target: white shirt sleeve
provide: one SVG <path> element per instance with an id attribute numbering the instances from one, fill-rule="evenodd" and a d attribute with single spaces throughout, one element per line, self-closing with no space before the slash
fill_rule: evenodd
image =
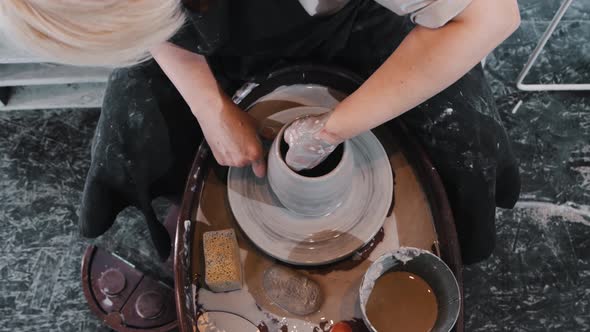
<path id="1" fill-rule="evenodd" d="M 374 0 L 378 3 L 401 16 L 409 14 L 413 22 L 424 27 L 435 29 L 443 26 L 458 15 L 470 4 L 472 0 Z"/>

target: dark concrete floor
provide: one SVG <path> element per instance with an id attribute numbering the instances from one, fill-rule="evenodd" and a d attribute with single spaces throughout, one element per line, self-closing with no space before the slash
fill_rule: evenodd
<path id="1" fill-rule="evenodd" d="M 570 93 L 526 93 L 517 91 L 513 85 L 517 75 L 559 5 L 557 0 L 527 0 L 520 3 L 523 21 L 520 29 L 488 58 L 486 70 L 493 87 L 502 116 L 521 164 L 523 183 L 522 200 L 513 211 L 498 211 L 498 244 L 493 256 L 485 262 L 465 268 L 465 282 L 467 331 L 590 331 L 590 291 L 590 92 Z M 17 111 L 0 115 L 0 331 L 108 331 L 88 310 L 80 289 L 80 260 L 84 249 L 90 242 L 79 237 L 77 227 L 77 211 L 86 172 L 89 165 L 89 147 L 98 115 L 98 110 Z M 576 1 L 528 79 L 532 82 L 590 82 L 590 1 Z M 151 258 L 156 256 L 148 239 L 147 232 L 134 209 L 121 214 L 115 226 L 96 243 L 125 257 L 136 257 L 134 263 L 160 274 L 165 274 Z M 158 210 L 163 211 L 166 202 L 158 202 Z M 520 99 L 523 106 L 514 109 Z"/>
<path id="2" fill-rule="evenodd" d="M 498 211 L 498 242 L 493 257 L 482 263 L 465 269 L 465 286 L 467 331 L 590 331 L 590 212 L 590 92 L 552 92 L 524 93 L 515 89 L 514 81 L 561 1 L 520 1 L 523 22 L 519 30 L 489 57 L 486 71 L 492 84 L 504 123 L 510 134 L 516 154 L 520 161 L 523 184 L 521 199 L 516 208 L 510 211 Z M 575 1 L 556 31 L 526 82 L 590 83 L 590 1 Z M 514 108 L 520 100 L 524 101 L 519 109 Z"/>

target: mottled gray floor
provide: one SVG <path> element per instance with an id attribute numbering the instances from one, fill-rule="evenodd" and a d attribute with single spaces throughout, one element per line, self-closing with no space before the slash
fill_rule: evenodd
<path id="1" fill-rule="evenodd" d="M 89 311 L 81 291 L 80 272 L 81 257 L 87 245 L 92 242 L 79 238 L 77 224 L 77 211 L 90 158 L 89 149 L 93 133 L 99 114 L 99 110 L 57 110 L 53 111 L 25 111 L 0 114 L 0 331 L 109 331 Z M 148 233 L 135 210 L 129 209 L 120 215 L 117 223 L 100 239 L 93 242 L 110 251 L 116 252 L 142 267 L 144 271 L 152 271 L 170 280 L 157 261 L 152 258 L 157 256 L 148 239 Z M 162 216 L 166 203 L 157 201 L 156 208 Z"/>
<path id="2" fill-rule="evenodd" d="M 493 86 L 502 115 L 521 163 L 523 182 L 522 202 L 513 211 L 498 211 L 498 246 L 492 258 L 465 270 L 467 331 L 590 331 L 590 257 L 590 93 L 521 93 L 514 88 L 515 78 L 560 4 L 554 0 L 521 0 L 523 22 L 520 30 L 487 59 L 487 73 Z M 88 310 L 80 289 L 80 257 L 89 241 L 81 239 L 77 232 L 77 210 L 84 178 L 89 162 L 89 146 L 98 114 L 96 110 L 77 111 L 59 110 L 4 113 L 0 117 L 0 331 L 108 331 Z M 529 78 L 530 82 L 590 82 L 590 1 L 581 0 L 575 2 Z M 135 257 L 135 263 L 157 272 L 159 267 L 149 259 L 156 256 L 147 239 L 147 231 L 132 209 L 121 215 L 117 224 L 98 243 L 126 257 Z M 160 202 L 159 210 L 164 210 L 165 202 Z M 514 110 L 520 99 L 524 104 Z"/>
<path id="3" fill-rule="evenodd" d="M 498 211 L 498 243 L 493 257 L 483 263 L 466 268 L 465 283 L 467 331 L 590 331 L 590 92 L 570 93 L 543 92 L 539 93 L 524 93 L 516 90 L 513 82 L 545 29 L 561 1 L 544 0 L 520 1 L 523 22 L 520 29 L 488 58 L 487 72 L 492 84 L 502 116 L 521 164 L 523 191 L 517 208 L 511 211 Z M 590 83 L 590 1 L 574 1 L 574 5 L 566 15 L 526 82 Z M 523 103 L 520 108 L 514 108 L 521 99 Z"/>

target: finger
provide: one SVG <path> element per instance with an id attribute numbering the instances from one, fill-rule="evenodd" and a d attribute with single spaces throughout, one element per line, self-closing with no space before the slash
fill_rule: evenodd
<path id="1" fill-rule="evenodd" d="M 285 161 L 290 168 L 295 171 L 300 171 L 306 168 L 306 165 L 305 158 L 301 156 L 301 154 L 296 151 L 293 148 L 288 150 L 285 159 Z"/>
<path id="2" fill-rule="evenodd" d="M 300 136 L 296 126 L 294 125 L 296 124 L 292 124 L 286 128 L 283 133 L 283 141 L 287 143 L 290 147 L 291 146 L 295 144 L 296 140 L 295 138 Z"/>
<path id="3" fill-rule="evenodd" d="M 252 164 L 252 169 L 255 175 L 260 178 L 264 177 L 266 174 L 266 170 L 267 166 L 265 160 L 263 159 L 255 161 Z"/>
<path id="4" fill-rule="evenodd" d="M 306 168 L 308 169 L 312 169 L 314 168 L 320 164 L 326 159 L 328 155 L 324 155 L 326 156 L 322 156 L 315 158 L 311 161 L 309 163 Z"/>
<path id="5" fill-rule="evenodd" d="M 240 168 L 245 167 L 250 165 L 250 162 L 246 159 L 243 159 L 239 160 L 235 160 L 229 165 L 233 167 L 238 167 Z"/>
<path id="6" fill-rule="evenodd" d="M 214 158 L 220 166 L 227 166 L 229 165 L 229 161 L 220 153 L 215 150 L 212 150 L 212 151 Z"/>

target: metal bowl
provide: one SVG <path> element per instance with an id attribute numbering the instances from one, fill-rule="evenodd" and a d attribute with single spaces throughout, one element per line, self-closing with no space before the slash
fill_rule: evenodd
<path id="1" fill-rule="evenodd" d="M 428 283 L 434 292 L 436 296 L 438 308 L 438 315 L 434 326 L 432 332 L 449 332 L 455 324 L 459 315 L 461 307 L 461 295 L 458 283 L 453 273 L 447 265 L 437 256 L 428 251 L 416 248 L 407 247 L 403 247 L 392 252 L 384 254 L 373 263 L 367 271 L 361 283 L 360 292 L 360 304 L 364 322 L 371 331 L 377 332 L 367 317 L 366 308 L 367 302 L 377 279 L 387 272 L 392 271 L 400 271 L 412 273 L 418 275 Z"/>

